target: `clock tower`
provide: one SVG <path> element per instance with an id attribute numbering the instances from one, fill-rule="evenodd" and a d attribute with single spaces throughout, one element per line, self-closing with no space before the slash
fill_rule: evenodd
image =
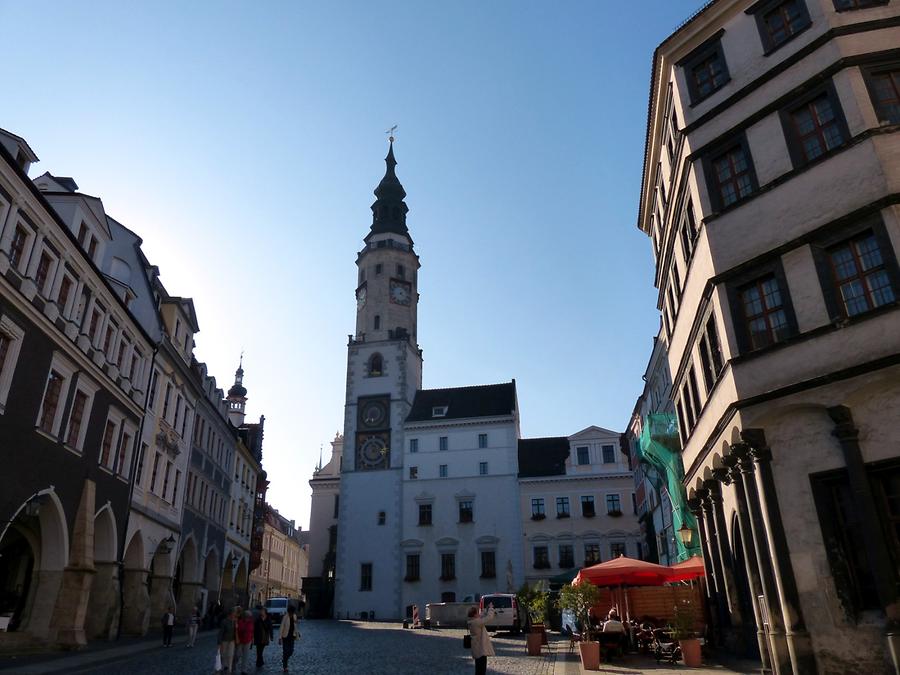
<path id="1" fill-rule="evenodd" d="M 403 460 L 403 425 L 422 380 L 422 355 L 417 343 L 417 278 L 420 265 L 407 225 L 406 193 L 395 172 L 396 164 L 391 138 L 384 176 L 375 190 L 376 201 L 372 204 L 372 225 L 357 256 L 356 331 L 348 340 L 347 383 L 344 428 L 345 448 L 342 470 L 338 536 L 335 607 L 336 616 L 358 618 L 364 612 L 384 619 L 401 617 L 400 596 L 402 573 L 400 566 L 401 500 Z"/>

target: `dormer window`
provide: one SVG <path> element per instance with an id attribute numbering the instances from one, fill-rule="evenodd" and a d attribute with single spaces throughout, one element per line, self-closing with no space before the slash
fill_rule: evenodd
<path id="1" fill-rule="evenodd" d="M 448 406 L 436 406 L 432 408 L 432 418 L 441 418 L 446 417 L 448 408 Z"/>
<path id="2" fill-rule="evenodd" d="M 85 246 L 88 236 L 88 229 L 86 223 L 82 221 L 78 234 L 78 243 L 83 247 Z"/>

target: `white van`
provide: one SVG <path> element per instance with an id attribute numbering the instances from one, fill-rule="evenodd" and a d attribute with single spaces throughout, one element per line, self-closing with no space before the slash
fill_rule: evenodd
<path id="1" fill-rule="evenodd" d="M 286 616 L 289 602 L 289 598 L 271 598 L 265 602 L 265 606 L 267 613 L 271 618 L 274 625 L 279 625 L 284 617 Z"/>
<path id="2" fill-rule="evenodd" d="M 518 633 L 522 627 L 522 622 L 516 594 L 502 594 L 498 593 L 483 595 L 480 600 L 479 608 L 482 613 L 493 604 L 494 616 L 490 619 L 485 621 L 485 625 L 488 630 L 507 630 Z"/>

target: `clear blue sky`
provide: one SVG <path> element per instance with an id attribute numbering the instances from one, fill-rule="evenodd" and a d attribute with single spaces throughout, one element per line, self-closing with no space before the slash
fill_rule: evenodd
<path id="1" fill-rule="evenodd" d="M 410 211 L 408 221 L 421 260 L 419 338 L 425 356 L 424 385 L 429 388 L 517 380 L 524 436 L 569 435 L 593 423 L 621 431 L 629 418 L 657 327 L 650 244 L 636 228 L 652 49 L 701 4 L 699 0 L 554 2 L 465 0 L 456 2 L 133 2 L 41 3 L 0 0 L 0 24 L 14 29 L 0 66 L 6 87 L 1 126 L 25 137 L 42 160 L 31 172 L 73 176 L 83 191 L 102 198 L 108 213 L 142 235 L 146 253 L 172 294 L 194 297 L 199 319 L 197 355 L 227 389 L 243 347 L 250 416 L 267 415 L 264 462 L 271 478 L 270 502 L 307 527 L 310 475 L 320 451 L 343 425 L 347 335 L 355 328 L 355 256 L 371 222 L 372 191 L 383 174 L 387 127 L 398 123 L 396 153 Z"/>

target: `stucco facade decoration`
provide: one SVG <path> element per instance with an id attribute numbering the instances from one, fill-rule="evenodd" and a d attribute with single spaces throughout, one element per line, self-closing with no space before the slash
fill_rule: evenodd
<path id="1" fill-rule="evenodd" d="M 900 546 L 895 525 L 900 455 L 895 420 L 900 409 L 900 275 L 897 260 L 900 249 L 900 140 L 897 108 L 884 93 L 898 77 L 896 47 L 900 40 L 900 7 L 897 3 L 812 0 L 789 2 L 712 1 L 657 48 L 653 61 L 646 150 L 638 227 L 652 240 L 675 407 L 679 422 L 688 497 L 697 517 L 715 619 L 713 641 L 760 657 L 775 673 L 892 672 L 898 668 L 898 566 Z M 796 17 L 784 31 L 769 30 L 779 9 L 789 3 Z"/>
<path id="2" fill-rule="evenodd" d="M 619 433 L 595 425 L 569 436 L 518 440 L 519 469 L 518 486 L 519 511 L 522 531 L 522 553 L 525 570 L 524 580 L 531 585 L 540 584 L 548 588 L 574 575 L 581 567 L 609 560 L 621 555 L 641 559 L 645 552 L 635 511 L 633 475 L 624 456 L 619 451 Z"/>

